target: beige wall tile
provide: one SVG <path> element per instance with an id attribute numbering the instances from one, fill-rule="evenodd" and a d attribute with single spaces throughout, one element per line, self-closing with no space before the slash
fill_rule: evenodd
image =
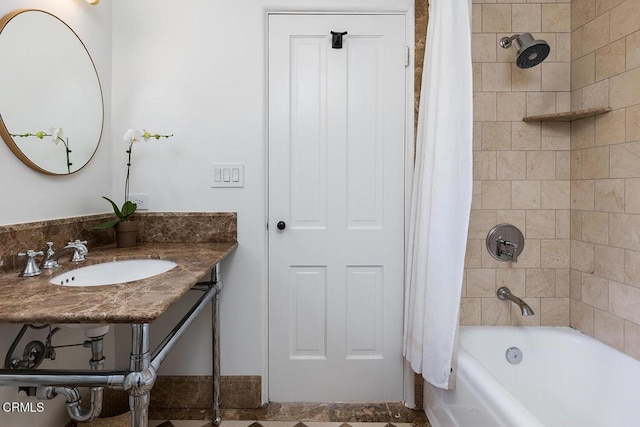
<path id="1" fill-rule="evenodd" d="M 571 91 L 586 86 L 595 82 L 595 53 L 592 52 L 571 62 Z"/>
<path id="2" fill-rule="evenodd" d="M 562 122 L 543 122 L 541 125 L 541 135 L 543 139 L 542 150 L 570 150 L 570 123 Z M 545 144 L 544 138 L 549 138 L 549 141 L 557 141 L 553 143 L 549 142 Z"/>
<path id="3" fill-rule="evenodd" d="M 467 297 L 490 297 L 495 296 L 496 289 L 495 284 L 495 277 L 496 271 L 492 269 L 466 269 L 467 283 Z"/>
<path id="4" fill-rule="evenodd" d="M 613 246 L 640 251 L 640 241 L 637 237 L 640 226 L 640 215 L 611 213 L 609 216 L 609 244 Z"/>
<path id="5" fill-rule="evenodd" d="M 482 33 L 482 6 L 473 1 L 472 8 L 472 33 Z"/>
<path id="6" fill-rule="evenodd" d="M 511 122 L 484 122 L 482 128 L 482 150 L 511 150 Z"/>
<path id="7" fill-rule="evenodd" d="M 496 121 L 496 93 L 492 92 L 484 92 L 482 93 L 473 93 L 473 109 L 474 121 L 480 122 L 489 121 Z"/>
<path id="8" fill-rule="evenodd" d="M 637 308 L 640 304 L 640 288 L 622 284 L 614 281 L 609 281 L 609 312 L 637 324 L 640 324 L 640 312 Z"/>
<path id="9" fill-rule="evenodd" d="M 640 178 L 629 178 L 625 180 L 625 213 L 640 213 Z"/>
<path id="10" fill-rule="evenodd" d="M 477 180 L 496 180 L 496 151 L 474 151 L 473 156 L 473 177 Z"/>
<path id="11" fill-rule="evenodd" d="M 582 284 L 582 302 L 599 309 L 604 310 L 608 310 L 609 298 L 609 280 L 591 274 L 583 273 Z"/>
<path id="12" fill-rule="evenodd" d="M 570 238 L 573 240 L 581 240 L 582 232 L 581 228 L 582 224 L 582 212 L 577 210 L 570 210 Z"/>
<path id="13" fill-rule="evenodd" d="M 527 170 L 526 165 L 526 151 L 497 151 L 497 179 L 502 180 L 522 180 L 526 179 Z"/>
<path id="14" fill-rule="evenodd" d="M 527 114 L 527 107 L 526 92 L 501 92 L 496 94 L 497 100 L 497 121 L 521 121 Z"/>
<path id="15" fill-rule="evenodd" d="M 570 180 L 570 151 L 556 151 L 556 169 L 555 180 Z M 545 145 L 545 137 L 543 137 L 543 148 Z"/>
<path id="16" fill-rule="evenodd" d="M 556 92 L 556 112 L 566 112 L 571 111 L 571 92 L 567 91 L 562 92 Z"/>
<path id="17" fill-rule="evenodd" d="M 512 264 L 512 268 L 522 269 L 529 268 L 541 268 L 541 241 L 538 239 L 527 239 L 523 251 L 518 258 L 518 262 L 516 264 Z"/>
<path id="18" fill-rule="evenodd" d="M 544 4 L 542 7 L 542 31 L 549 32 L 571 32 L 571 4 Z"/>
<path id="19" fill-rule="evenodd" d="M 541 146 L 541 127 L 539 123 L 512 122 L 512 150 L 539 150 Z"/>
<path id="20" fill-rule="evenodd" d="M 583 151 L 582 158 L 582 179 L 609 178 L 609 147 L 605 147 L 601 147 L 586 149 Z"/>
<path id="21" fill-rule="evenodd" d="M 570 301 L 570 326 L 588 335 L 593 336 L 594 332 L 594 308 L 588 305 L 573 299 Z"/>
<path id="22" fill-rule="evenodd" d="M 591 20 L 595 18 L 595 0 L 573 0 L 571 3 L 571 26 L 572 30 L 581 27 Z"/>
<path id="23" fill-rule="evenodd" d="M 625 353 L 637 359 L 640 359 L 640 325 L 627 321 L 625 321 Z"/>
<path id="24" fill-rule="evenodd" d="M 482 6 L 482 32 L 511 32 L 511 4 L 486 4 Z"/>
<path id="25" fill-rule="evenodd" d="M 470 219 L 468 235 L 468 239 L 485 239 L 490 229 L 496 225 L 496 210 L 472 210 L 470 214 Z"/>
<path id="26" fill-rule="evenodd" d="M 582 272 L 591 273 L 594 271 L 594 244 L 575 240 L 571 240 L 571 268 Z"/>
<path id="27" fill-rule="evenodd" d="M 610 24 L 611 28 L 610 35 L 610 40 L 613 41 L 630 34 L 640 29 L 640 21 L 638 18 L 638 10 L 640 10 L 640 0 L 628 0 L 613 8 L 610 12 Z"/>
<path id="28" fill-rule="evenodd" d="M 569 326 L 570 298 L 541 298 L 540 303 L 540 324 L 543 326 Z"/>
<path id="29" fill-rule="evenodd" d="M 571 53 L 571 33 L 567 32 L 568 33 L 556 33 L 556 50 L 555 48 L 556 56 L 556 61 L 563 62 L 569 62 L 572 60 Z"/>
<path id="30" fill-rule="evenodd" d="M 512 207 L 515 209 L 536 209 L 540 208 L 540 181 L 512 181 Z"/>
<path id="31" fill-rule="evenodd" d="M 484 249 L 483 240 L 477 239 L 468 239 L 467 242 L 465 258 L 465 268 L 481 268 L 481 251 Z"/>
<path id="32" fill-rule="evenodd" d="M 540 4 L 512 4 L 512 31 L 517 33 L 528 32 L 540 32 L 541 30 L 542 12 Z"/>
<path id="33" fill-rule="evenodd" d="M 543 91 L 569 91 L 571 88 L 571 64 L 568 62 L 564 62 L 548 63 L 544 62 L 540 65 L 542 68 L 542 74 L 541 76 L 542 80 L 541 87 Z"/>
<path id="34" fill-rule="evenodd" d="M 508 223 L 513 225 L 519 228 L 522 233 L 526 235 L 526 210 L 497 210 L 496 221 L 497 224 Z"/>
<path id="35" fill-rule="evenodd" d="M 472 74 L 473 82 L 473 89 L 474 93 L 477 92 L 482 92 L 482 63 L 472 63 L 472 70 L 473 76 Z"/>
<path id="36" fill-rule="evenodd" d="M 481 209 L 482 207 L 482 203 L 481 205 L 482 200 L 482 196 L 481 187 L 482 181 L 475 180 L 473 181 L 472 196 L 471 209 Z"/>
<path id="37" fill-rule="evenodd" d="M 473 150 L 481 150 L 481 146 L 482 126 L 482 122 L 474 122 L 473 125 Z M 475 151 L 473 154 L 476 155 Z"/>
<path id="38" fill-rule="evenodd" d="M 482 325 L 487 326 L 508 326 L 510 323 L 510 308 L 509 306 L 510 302 L 502 301 L 495 297 L 491 298 L 482 298 Z"/>
<path id="39" fill-rule="evenodd" d="M 580 301 L 582 297 L 582 274 L 579 270 L 571 269 L 570 272 L 570 296 L 572 300 L 574 299 Z"/>
<path id="40" fill-rule="evenodd" d="M 588 54 L 608 44 L 609 42 L 609 13 L 605 13 L 584 25 L 582 34 L 583 40 L 583 54 Z"/>
<path id="41" fill-rule="evenodd" d="M 543 268 L 570 268 L 570 239 L 554 239 L 552 240 L 541 240 L 540 245 L 541 245 L 540 252 L 540 266 Z"/>
<path id="42" fill-rule="evenodd" d="M 555 269 L 526 269 L 526 292 L 523 296 L 530 297 L 555 297 L 555 292 L 556 286 L 555 282 L 556 276 Z"/>
<path id="43" fill-rule="evenodd" d="M 526 213 L 526 238 L 556 238 L 556 210 L 528 210 Z"/>
<path id="44" fill-rule="evenodd" d="M 626 69 L 629 70 L 640 66 L 640 31 L 637 31 L 632 34 L 626 37 Z"/>
<path id="45" fill-rule="evenodd" d="M 582 45 L 583 47 L 582 36 L 582 27 L 580 27 L 571 32 L 571 61 L 575 60 L 583 56 Z"/>
<path id="46" fill-rule="evenodd" d="M 628 250 L 624 250 L 624 278 L 621 280 L 612 279 L 614 280 L 638 287 L 640 287 L 640 252 L 636 251 Z"/>
<path id="47" fill-rule="evenodd" d="M 552 180 L 555 178 L 555 152 L 551 151 L 529 151 L 527 154 L 527 180 L 543 179 Z"/>
<path id="48" fill-rule="evenodd" d="M 517 67 L 513 61 L 513 56 L 510 59 L 512 66 L 512 91 L 541 91 L 541 78 L 542 74 L 540 66 L 534 67 L 527 69 L 521 69 Z"/>
<path id="49" fill-rule="evenodd" d="M 596 243 L 605 245 L 608 244 L 608 214 L 599 212 L 582 212 L 582 240 L 588 242 Z"/>
<path id="50" fill-rule="evenodd" d="M 592 117 L 574 121 L 571 124 L 571 149 L 581 149 L 593 147 L 595 146 L 595 119 Z"/>
<path id="51" fill-rule="evenodd" d="M 512 292 L 516 295 L 525 295 L 526 290 L 525 285 L 526 281 L 525 277 L 527 269 L 520 269 L 508 268 L 506 269 L 501 269 L 496 271 L 496 289 L 504 286 L 509 287 Z"/>
<path id="52" fill-rule="evenodd" d="M 571 107 L 570 111 L 574 111 L 582 109 L 582 89 L 576 89 L 571 91 Z"/>
<path id="53" fill-rule="evenodd" d="M 555 269 L 556 273 L 556 297 L 570 298 L 570 269 L 568 268 L 562 269 L 559 268 Z"/>
<path id="54" fill-rule="evenodd" d="M 595 210 L 605 212 L 624 212 L 625 194 L 625 179 L 599 179 L 595 181 Z"/>
<path id="55" fill-rule="evenodd" d="M 594 273 L 595 275 L 620 282 L 624 282 L 625 270 L 625 249 L 601 245 L 596 244 L 594 251 Z"/>
<path id="56" fill-rule="evenodd" d="M 595 77 L 597 81 L 619 74 L 625 71 L 626 59 L 625 39 L 621 39 L 617 41 L 601 48 L 596 51 L 595 64 Z"/>
<path id="57" fill-rule="evenodd" d="M 570 239 L 570 210 L 556 210 L 556 238 L 566 239 Z"/>
<path id="58" fill-rule="evenodd" d="M 543 209 L 570 209 L 570 181 L 565 181 L 555 180 L 553 181 L 541 181 L 541 203 L 540 207 Z"/>
<path id="59" fill-rule="evenodd" d="M 511 91 L 511 64 L 507 63 L 482 63 L 482 85 L 483 91 L 498 92 L 506 92 Z"/>
<path id="60" fill-rule="evenodd" d="M 573 180 L 578 180 L 582 178 L 582 156 L 583 150 L 575 150 L 570 152 L 571 159 L 570 170 L 570 178 Z"/>
<path id="61" fill-rule="evenodd" d="M 530 116 L 556 113 L 556 92 L 527 92 L 526 115 Z"/>
<path id="62" fill-rule="evenodd" d="M 495 33 L 476 33 L 472 35 L 472 61 L 477 63 L 486 62 L 496 62 L 496 54 L 498 46 L 497 38 Z"/>
<path id="63" fill-rule="evenodd" d="M 594 315 L 594 337 L 608 345 L 614 347 L 620 351 L 624 351 L 624 320 L 618 317 L 600 310 L 595 310 Z"/>
<path id="64" fill-rule="evenodd" d="M 590 211 L 594 209 L 594 181 L 590 180 L 586 180 L 582 181 L 571 181 L 571 209 L 584 210 Z"/>
<path id="65" fill-rule="evenodd" d="M 484 181 L 482 184 L 482 205 L 483 209 L 511 209 L 511 181 Z"/>
<path id="66" fill-rule="evenodd" d="M 596 0 L 595 4 L 596 16 L 598 16 L 609 11 L 613 8 L 626 0 Z"/>
<path id="67" fill-rule="evenodd" d="M 582 109 L 599 108 L 609 105 L 609 97 L 610 91 L 609 80 L 606 79 L 584 87 L 582 89 Z"/>
<path id="68" fill-rule="evenodd" d="M 640 142 L 631 142 L 629 143 L 613 145 L 610 148 L 610 176 L 613 178 L 631 178 L 638 177 L 640 170 Z"/>
<path id="69" fill-rule="evenodd" d="M 595 141 L 596 145 L 607 145 L 625 142 L 625 129 L 626 131 L 625 118 L 626 114 L 625 109 L 621 109 L 600 115 L 595 118 Z"/>
<path id="70" fill-rule="evenodd" d="M 618 75 L 611 77 L 609 82 L 610 88 L 610 94 L 609 96 L 611 109 L 616 109 L 626 107 L 640 103 L 640 68 L 635 68 Z"/>
<path id="71" fill-rule="evenodd" d="M 477 326 L 481 325 L 481 298 L 461 298 L 460 317 L 460 325 L 465 326 Z"/>
<path id="72" fill-rule="evenodd" d="M 636 141 L 640 140 L 640 104 L 630 106 L 625 109 L 626 116 L 626 141 L 629 142 Z"/>

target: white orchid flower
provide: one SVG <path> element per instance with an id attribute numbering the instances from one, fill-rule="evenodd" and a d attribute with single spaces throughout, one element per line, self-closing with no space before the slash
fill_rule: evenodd
<path id="1" fill-rule="evenodd" d="M 133 129 L 129 129 L 125 134 L 123 138 L 126 143 L 130 144 L 138 142 L 142 140 L 144 135 L 141 131 Z"/>
<path id="2" fill-rule="evenodd" d="M 49 132 L 51 137 L 52 142 L 56 145 L 58 145 L 60 141 L 64 141 L 64 136 L 62 128 L 50 128 Z"/>

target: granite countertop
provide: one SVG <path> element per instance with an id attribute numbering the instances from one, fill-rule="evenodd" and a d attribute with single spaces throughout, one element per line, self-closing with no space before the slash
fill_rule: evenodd
<path id="1" fill-rule="evenodd" d="M 17 272 L 0 274 L 0 322 L 29 323 L 152 323 L 197 282 L 209 280 L 210 269 L 235 249 L 238 243 L 144 243 L 132 248 L 116 248 L 112 246 L 90 249 L 86 262 L 72 263 L 63 258 L 60 267 L 52 270 L 43 270 L 41 275 L 29 278 L 19 277 Z M 146 258 L 174 260 L 178 265 L 169 271 L 150 278 L 114 285 L 86 287 L 71 287 L 55 285 L 48 282 L 52 277 L 72 269 L 98 263 L 128 259 L 142 259 Z"/>

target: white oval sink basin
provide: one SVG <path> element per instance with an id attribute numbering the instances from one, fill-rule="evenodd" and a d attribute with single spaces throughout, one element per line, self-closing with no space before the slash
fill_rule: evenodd
<path id="1" fill-rule="evenodd" d="M 79 287 L 109 285 L 118 284 L 147 278 L 155 276 L 170 270 L 177 265 L 174 261 L 151 259 L 135 259 L 133 260 L 125 260 L 96 264 L 78 268 L 56 276 L 51 279 L 50 283 L 57 285 Z"/>

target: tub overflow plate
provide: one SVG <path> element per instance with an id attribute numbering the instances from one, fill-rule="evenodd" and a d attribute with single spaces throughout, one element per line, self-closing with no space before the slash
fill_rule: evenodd
<path id="1" fill-rule="evenodd" d="M 522 352 L 519 348 L 515 347 L 511 347 L 506 350 L 505 356 L 507 361 L 512 364 L 519 364 L 522 360 Z"/>

